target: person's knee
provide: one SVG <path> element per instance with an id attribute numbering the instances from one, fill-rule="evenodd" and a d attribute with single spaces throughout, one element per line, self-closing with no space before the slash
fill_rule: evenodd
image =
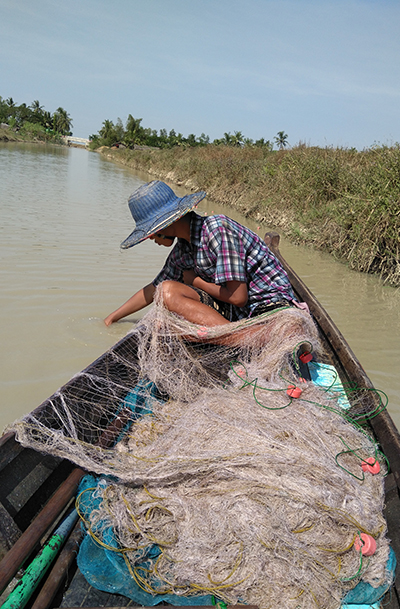
<path id="1" fill-rule="evenodd" d="M 184 299 L 200 300 L 196 291 L 191 288 L 191 287 L 176 281 L 170 280 L 165 280 L 162 284 L 162 293 L 164 306 L 171 311 L 175 311 L 180 302 L 188 301 Z"/>
<path id="2" fill-rule="evenodd" d="M 162 283 L 162 289 L 163 301 L 164 305 L 167 309 L 171 309 L 178 296 L 179 286 L 181 285 L 177 282 L 172 280 L 167 280 Z"/>

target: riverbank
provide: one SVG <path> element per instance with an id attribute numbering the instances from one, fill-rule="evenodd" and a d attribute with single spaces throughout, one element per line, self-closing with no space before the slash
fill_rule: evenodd
<path id="1" fill-rule="evenodd" d="M 0 126 L 0 141 L 3 142 L 20 142 L 27 141 L 22 138 L 23 137 L 13 130 L 9 128 L 1 128 Z"/>
<path id="2" fill-rule="evenodd" d="M 246 216 L 278 229 L 295 243 L 302 243 L 328 252 L 357 271 L 379 274 L 384 281 L 394 286 L 400 286 L 400 146 L 377 146 L 361 152 L 354 149 L 308 147 L 301 145 L 289 150 L 271 151 L 255 147 L 240 148 L 210 145 L 202 147 L 153 150 L 115 150 L 103 147 L 97 151 L 114 161 L 138 170 L 146 171 L 158 179 L 162 179 L 193 190 L 205 190 L 211 200 L 236 209 Z"/>
<path id="3" fill-rule="evenodd" d="M 47 134 L 44 130 L 39 128 L 32 130 L 22 127 L 18 132 L 9 127 L 5 128 L 0 127 L 0 142 L 36 143 L 42 144 L 45 143 L 50 143 L 65 145 L 59 136 L 55 134 Z"/>

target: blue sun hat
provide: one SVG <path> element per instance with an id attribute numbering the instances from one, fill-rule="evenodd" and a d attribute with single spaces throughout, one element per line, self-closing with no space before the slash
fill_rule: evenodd
<path id="1" fill-rule="evenodd" d="M 127 249 L 143 241 L 153 234 L 160 231 L 170 225 L 198 205 L 198 204 L 207 194 L 202 191 L 179 198 L 168 185 L 161 181 L 153 181 L 143 185 L 130 196 L 128 205 L 136 225 L 135 229 L 121 244 L 121 249 Z"/>

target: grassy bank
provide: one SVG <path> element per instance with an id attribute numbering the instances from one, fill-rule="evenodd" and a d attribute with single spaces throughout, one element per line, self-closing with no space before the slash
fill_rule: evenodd
<path id="1" fill-rule="evenodd" d="M 38 143 L 44 143 L 49 142 L 59 144 L 65 144 L 59 134 L 46 133 L 45 129 L 37 125 L 31 124 L 30 123 L 25 125 L 17 131 L 10 128 L 0 128 L 0 142 L 15 142 Z"/>
<path id="2" fill-rule="evenodd" d="M 209 146 L 197 148 L 154 150 L 112 150 L 103 148 L 101 152 L 118 162 L 134 168 L 147 171 L 155 177 L 185 186 L 192 190 L 205 189 L 209 198 L 240 211 L 246 216 L 276 227 L 293 241 L 310 245 L 329 252 L 339 259 L 347 262 L 351 268 L 362 272 L 377 273 L 387 282 L 395 286 L 400 286 L 400 146 L 377 146 L 362 152 L 350 149 L 299 146 L 292 149 L 275 152 L 254 147 Z"/>

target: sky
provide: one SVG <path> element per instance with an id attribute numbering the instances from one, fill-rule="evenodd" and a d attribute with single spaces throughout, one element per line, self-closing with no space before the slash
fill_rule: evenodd
<path id="1" fill-rule="evenodd" d="M 105 119 L 126 121 L 129 114 L 142 119 L 142 126 L 200 136 L 202 132 L 214 139 L 239 130 L 247 138 L 273 140 L 279 131 L 285 131 L 291 147 L 301 142 L 308 145 L 365 148 L 378 144 L 390 145 L 400 141 L 400 0 L 63 0 L 0 0 L 0 97 L 12 97 L 17 105 L 39 100 L 44 109 L 53 112 L 61 105 L 72 117 L 74 136 L 86 137 L 99 131 Z"/>

